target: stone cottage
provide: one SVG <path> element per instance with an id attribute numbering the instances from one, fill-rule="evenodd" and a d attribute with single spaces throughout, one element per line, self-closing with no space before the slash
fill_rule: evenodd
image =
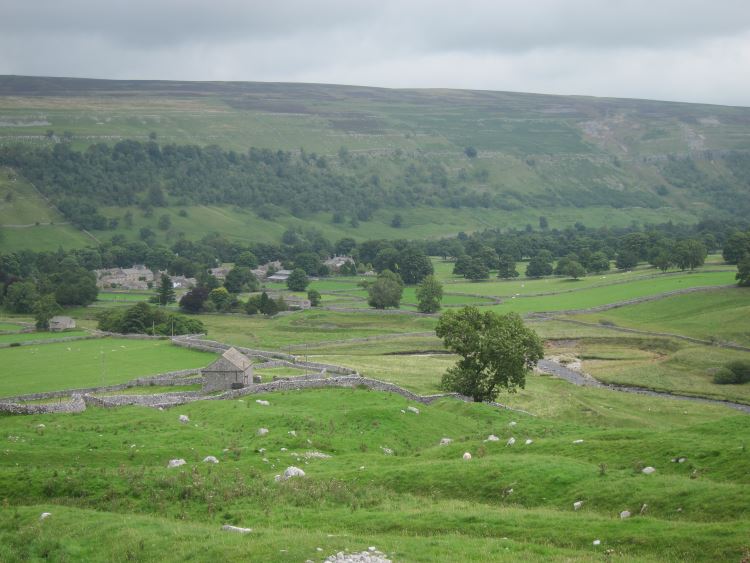
<path id="1" fill-rule="evenodd" d="M 68 316 L 55 316 L 50 319 L 49 324 L 49 331 L 61 331 L 75 328 L 76 324 L 74 319 Z"/>
<path id="2" fill-rule="evenodd" d="M 242 388 L 252 383 L 252 365 L 251 360 L 232 347 L 223 353 L 221 357 L 205 368 L 201 369 L 204 380 L 202 388 L 204 392 L 222 391 Z"/>

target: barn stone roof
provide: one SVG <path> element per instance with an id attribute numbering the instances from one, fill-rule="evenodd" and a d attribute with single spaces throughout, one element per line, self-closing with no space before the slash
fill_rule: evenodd
<path id="1" fill-rule="evenodd" d="M 223 353 L 221 357 L 204 369 L 207 371 L 239 371 L 244 372 L 250 368 L 252 364 L 249 359 L 233 347 L 231 347 Z"/>

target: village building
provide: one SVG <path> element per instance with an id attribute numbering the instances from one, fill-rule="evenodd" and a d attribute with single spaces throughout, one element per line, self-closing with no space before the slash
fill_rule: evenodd
<path id="1" fill-rule="evenodd" d="M 262 265 L 258 266 L 258 268 L 252 270 L 253 274 L 260 280 L 267 279 L 269 271 L 273 274 L 281 269 L 282 265 L 280 261 L 273 261 Z"/>
<path id="2" fill-rule="evenodd" d="M 201 370 L 204 381 L 202 388 L 204 392 L 222 391 L 243 388 L 253 382 L 252 365 L 251 360 L 241 353 L 233 347 L 230 347 L 214 362 Z"/>
<path id="3" fill-rule="evenodd" d="M 216 268 L 212 268 L 209 270 L 210 274 L 218 280 L 222 281 L 226 279 L 226 277 L 229 272 L 229 268 L 223 267 L 218 267 Z"/>
<path id="4" fill-rule="evenodd" d="M 134 290 L 144 290 L 149 289 L 153 284 L 155 277 L 153 272 L 144 265 L 134 265 L 130 268 L 114 268 L 94 270 L 97 280 L 97 287 L 102 288 L 120 288 Z"/>
<path id="5" fill-rule="evenodd" d="M 55 316 L 50 319 L 49 324 L 49 331 L 61 331 L 75 328 L 76 324 L 74 319 L 68 316 Z"/>
<path id="6" fill-rule="evenodd" d="M 280 282 L 284 282 L 288 279 L 292 272 L 291 270 L 279 270 L 272 275 L 267 277 L 267 281 Z"/>
<path id="7" fill-rule="evenodd" d="M 324 261 L 324 265 L 328 267 L 331 272 L 338 273 L 345 264 L 356 264 L 353 258 L 349 256 L 339 256 L 337 255 Z"/>
<path id="8" fill-rule="evenodd" d="M 178 289 L 188 289 L 196 287 L 197 283 L 196 278 L 190 278 L 183 276 L 172 276 L 171 279 L 173 288 Z"/>

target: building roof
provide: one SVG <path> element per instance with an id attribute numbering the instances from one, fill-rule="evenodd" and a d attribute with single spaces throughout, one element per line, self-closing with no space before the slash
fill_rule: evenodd
<path id="1" fill-rule="evenodd" d="M 252 362 L 245 356 L 233 347 L 231 347 L 222 354 L 223 355 L 203 370 L 213 372 L 230 371 L 238 371 L 245 372 L 251 368 Z"/>
<path id="2" fill-rule="evenodd" d="M 72 317 L 66 316 L 54 316 L 50 319 L 50 323 L 72 323 L 73 321 Z"/>

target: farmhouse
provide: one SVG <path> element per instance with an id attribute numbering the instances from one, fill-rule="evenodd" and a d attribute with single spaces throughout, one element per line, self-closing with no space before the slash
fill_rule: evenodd
<path id="1" fill-rule="evenodd" d="M 208 392 L 238 389 L 246 386 L 252 383 L 252 365 L 250 360 L 233 347 L 231 347 L 223 353 L 221 357 L 205 368 L 201 370 L 204 380 L 202 388 L 204 392 Z"/>
<path id="2" fill-rule="evenodd" d="M 76 327 L 76 323 L 71 317 L 67 316 L 55 316 L 50 319 L 49 324 L 49 331 L 60 331 L 68 329 L 72 329 Z"/>

